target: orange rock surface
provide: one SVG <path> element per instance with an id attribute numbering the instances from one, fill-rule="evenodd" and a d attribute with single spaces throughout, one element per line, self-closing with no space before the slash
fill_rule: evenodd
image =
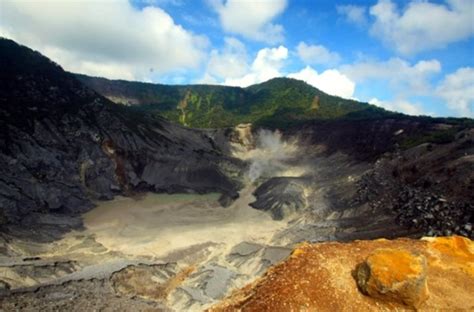
<path id="1" fill-rule="evenodd" d="M 387 300 L 392 300 L 396 302 L 402 302 L 411 307 L 417 307 L 428 298 L 428 293 L 426 279 L 426 258 L 422 255 L 417 255 L 405 250 L 393 249 L 384 249 L 376 249 L 364 262 L 358 265 L 354 274 L 359 288 L 366 294 L 372 297 Z"/>
<path id="2" fill-rule="evenodd" d="M 421 311 L 434 311 L 445 310 L 470 311 L 474 310 L 474 276 L 473 272 L 474 258 L 474 243 L 469 239 L 457 236 L 414 240 L 405 238 L 393 240 L 356 241 L 348 243 L 331 242 L 312 244 L 305 243 L 297 247 L 289 258 L 270 269 L 264 276 L 253 283 L 235 292 L 229 297 L 210 309 L 210 311 L 374 311 L 412 310 L 403 301 L 386 300 L 365 295 L 358 288 L 354 275 L 356 266 L 381 249 L 389 249 L 402 255 L 411 254 L 423 256 L 426 260 L 426 281 L 429 297 L 416 308 Z M 391 268 L 399 267 L 399 271 L 393 273 L 389 279 L 404 278 L 417 270 L 410 266 L 411 261 L 403 265 L 404 260 L 402 256 L 398 267 L 394 261 Z M 387 261 L 393 261 L 389 256 Z"/>

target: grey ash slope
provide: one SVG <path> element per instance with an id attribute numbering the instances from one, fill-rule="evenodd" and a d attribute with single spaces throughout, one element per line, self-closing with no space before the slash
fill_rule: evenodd
<path id="1" fill-rule="evenodd" d="M 0 224 L 3 229 L 19 229 L 13 225 L 21 224 L 23 228 L 39 223 L 57 234 L 81 223 L 77 220 L 63 218 L 67 216 L 75 215 L 91 208 L 93 199 L 109 199 L 118 194 L 129 194 L 135 191 L 180 192 L 184 191 L 201 192 L 219 192 L 227 196 L 237 197 L 238 184 L 227 176 L 238 174 L 241 163 L 224 155 L 211 137 L 210 132 L 200 131 L 180 127 L 159 118 L 148 119 L 143 115 L 131 112 L 127 108 L 114 104 L 83 85 L 71 74 L 38 53 L 7 39 L 0 39 L 0 174 Z"/>

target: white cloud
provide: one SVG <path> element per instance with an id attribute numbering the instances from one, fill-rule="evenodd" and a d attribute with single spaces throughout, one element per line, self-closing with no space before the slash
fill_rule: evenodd
<path id="1" fill-rule="evenodd" d="M 398 58 L 391 58 L 386 61 L 367 61 L 343 66 L 339 69 L 351 79 L 358 83 L 370 81 L 388 81 L 391 88 L 397 95 L 397 97 L 404 97 L 416 95 L 428 95 L 432 90 L 430 80 L 433 76 L 441 71 L 441 65 L 439 61 L 434 59 L 430 60 L 422 60 L 413 65 L 402 59 Z"/>
<path id="2" fill-rule="evenodd" d="M 411 115 L 419 115 L 427 112 L 423 111 L 423 107 L 418 103 L 414 103 L 409 99 L 415 96 L 432 97 L 434 93 L 433 79 L 441 72 L 441 65 L 439 61 L 435 59 L 427 60 L 421 60 L 416 63 L 412 64 L 398 57 L 394 57 L 384 61 L 379 61 L 369 60 L 339 67 L 341 71 L 358 84 L 367 84 L 388 85 L 388 90 L 392 95 L 392 100 L 380 100 L 376 98 L 371 99 L 370 103 L 383 107 L 389 110 L 396 111 Z"/>
<path id="3" fill-rule="evenodd" d="M 264 48 L 259 50 L 253 62 L 249 65 L 246 62 L 247 56 L 245 48 L 241 42 L 233 38 L 226 38 L 226 45 L 222 51 L 212 51 L 211 58 L 207 70 L 203 77 L 198 81 L 201 83 L 216 83 L 220 80 L 225 85 L 245 87 L 266 81 L 273 78 L 285 76 L 305 81 L 310 84 L 329 94 L 335 95 L 347 98 L 352 98 L 355 90 L 355 83 L 337 70 L 333 69 L 324 71 L 320 75 L 312 68 L 308 66 L 300 71 L 286 75 L 282 69 L 288 57 L 288 50 L 285 46 L 280 46 L 276 48 Z M 245 73 L 241 72 L 242 67 L 245 69 Z M 238 64 L 234 70 L 234 64 Z"/>
<path id="4" fill-rule="evenodd" d="M 346 76 L 338 71 L 334 69 L 326 70 L 320 74 L 315 70 L 309 66 L 308 66 L 298 72 L 294 73 L 288 75 L 288 77 L 297 79 L 302 80 L 315 87 L 329 94 L 339 96 L 345 98 L 352 98 L 354 93 L 355 87 L 355 83 Z"/>
<path id="5" fill-rule="evenodd" d="M 194 83 L 199 84 L 206 84 L 215 85 L 219 84 L 219 81 L 213 76 L 206 72 L 201 78 L 197 79 Z"/>
<path id="6" fill-rule="evenodd" d="M 288 49 L 282 45 L 277 48 L 266 48 L 262 49 L 258 52 L 256 57 L 252 65 L 252 70 L 260 72 L 267 72 L 278 71 L 283 65 L 282 61 L 288 58 Z"/>
<path id="7" fill-rule="evenodd" d="M 245 75 L 249 70 L 249 66 L 247 62 L 247 53 L 244 44 L 235 38 L 225 38 L 225 46 L 222 53 L 215 49 L 211 51 L 210 57 L 206 73 L 208 75 L 220 78 L 236 78 Z"/>
<path id="8" fill-rule="evenodd" d="M 224 30 L 231 33 L 239 34 L 247 38 L 273 44 L 283 41 L 283 27 L 278 24 L 273 24 L 271 21 L 285 10 L 287 4 L 287 0 L 268 0 L 250 1 L 228 0 L 210 0 L 212 8 L 218 13 L 221 24 Z"/>
<path id="9" fill-rule="evenodd" d="M 369 102 L 369 103 L 383 108 L 392 111 L 400 112 L 405 114 L 412 115 L 421 115 L 423 114 L 422 110 L 419 106 L 419 104 L 414 104 L 409 102 L 405 100 L 385 101 L 382 101 L 376 98 L 372 98 Z"/>
<path id="10" fill-rule="evenodd" d="M 267 48 L 261 49 L 250 67 L 249 72 L 241 77 L 235 78 L 226 78 L 223 84 L 228 85 L 245 87 L 257 83 L 263 82 L 273 78 L 283 76 L 280 71 L 283 66 L 283 62 L 288 58 L 288 49 L 282 45 L 277 48 Z"/>
<path id="11" fill-rule="evenodd" d="M 445 100 L 448 107 L 456 112 L 461 116 L 466 117 L 474 117 L 474 68 L 470 67 L 465 67 L 459 69 L 453 73 L 447 75 L 436 88 L 436 94 L 440 97 Z"/>
<path id="12" fill-rule="evenodd" d="M 474 34 L 473 18 L 474 10 L 474 2 L 471 0 L 447 0 L 445 4 L 438 4 L 425 1 L 413 1 L 408 4 L 403 12 L 399 12 L 397 5 L 390 0 L 379 0 L 378 3 L 370 8 L 370 14 L 376 19 L 371 28 L 371 33 L 376 37 L 382 40 L 401 54 L 408 55 L 432 49 L 442 48 L 450 43 L 466 39 Z"/>
<path id="13" fill-rule="evenodd" d="M 195 68 L 200 65 L 205 56 L 204 50 L 208 44 L 207 38 L 195 35 L 176 24 L 170 16 L 160 8 L 148 7 L 141 10 L 132 7 L 127 0 L 107 1 L 55 1 L 51 0 L 37 1 L 16 1 L 2 0 L 0 24 L 0 33 L 40 51 L 70 71 L 113 78 L 120 78 L 144 80 L 149 79 L 151 71 L 159 74 L 185 68 Z"/>
<path id="14" fill-rule="evenodd" d="M 300 42 L 297 47 L 297 53 L 300 58 L 304 63 L 309 64 L 335 64 L 339 62 L 341 58 L 338 53 L 329 51 L 328 49 L 321 45 L 308 45 L 304 42 Z"/>
<path id="15" fill-rule="evenodd" d="M 362 6 L 352 5 L 340 5 L 336 7 L 338 14 L 343 15 L 348 22 L 361 26 L 367 24 L 366 9 L 366 8 Z"/>

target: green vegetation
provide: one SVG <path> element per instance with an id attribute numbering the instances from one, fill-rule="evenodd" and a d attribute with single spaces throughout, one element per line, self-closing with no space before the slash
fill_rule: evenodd
<path id="1" fill-rule="evenodd" d="M 454 139 L 454 137 L 458 130 L 455 126 L 454 128 L 439 130 L 435 130 L 424 133 L 420 133 L 419 135 L 412 136 L 407 138 L 401 142 L 400 147 L 403 149 L 407 149 L 421 144 L 426 143 L 442 144 L 452 142 Z"/>
<path id="2" fill-rule="evenodd" d="M 419 121 L 425 125 L 425 129 L 403 139 L 399 141 L 400 148 L 404 150 L 424 143 L 443 144 L 452 142 L 458 132 L 465 129 L 474 127 L 474 120 L 467 118 L 440 118 L 422 117 L 418 117 Z M 440 125 L 444 125 L 441 129 Z"/>
<path id="3" fill-rule="evenodd" d="M 106 97 L 125 104 L 132 103 L 133 110 L 144 112 L 154 115 L 158 115 L 187 126 L 201 128 L 213 128 L 234 126 L 240 123 L 247 122 L 274 127 L 286 127 L 293 124 L 315 119 L 354 118 L 367 118 L 385 116 L 393 114 L 375 106 L 368 104 L 329 95 L 301 81 L 287 78 L 277 78 L 246 88 L 204 85 L 194 85 L 174 86 L 122 81 L 113 81 L 105 79 L 76 75 L 80 80 Z"/>

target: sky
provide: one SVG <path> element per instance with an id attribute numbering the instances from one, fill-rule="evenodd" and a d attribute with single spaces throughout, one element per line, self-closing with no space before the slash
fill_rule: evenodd
<path id="1" fill-rule="evenodd" d="M 276 77 L 290 77 L 303 80 L 329 94 L 371 103 L 392 110 L 412 115 L 474 117 L 474 0 L 269 0 L 0 0 L 0 36 L 12 39 L 39 51 L 69 71 L 114 79 L 134 80 L 168 84 L 218 84 L 244 87 Z"/>

